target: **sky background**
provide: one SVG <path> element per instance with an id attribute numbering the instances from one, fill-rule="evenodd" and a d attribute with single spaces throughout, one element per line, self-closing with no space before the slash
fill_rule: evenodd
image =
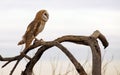
<path id="1" fill-rule="evenodd" d="M 7 57 L 8 56 L 14 56 L 19 54 L 19 53 L 23 48 L 23 46 L 17 46 L 17 44 L 21 39 L 29 23 L 34 19 L 35 15 L 38 11 L 42 9 L 46 9 L 48 12 L 50 16 L 49 20 L 46 24 L 44 31 L 38 35 L 39 39 L 43 38 L 42 39 L 47 41 L 56 39 L 58 37 L 65 35 L 83 35 L 88 36 L 92 34 L 95 30 L 98 30 L 105 35 L 108 40 L 109 44 L 109 48 L 103 49 L 103 45 L 102 47 L 100 40 L 99 43 L 102 51 L 102 55 L 103 55 L 105 60 L 111 60 L 113 56 L 113 61 L 120 61 L 120 39 L 119 41 L 120 35 L 120 8 L 120 0 L 0 0 L 0 55 Z M 63 43 L 75 56 L 78 60 L 79 59 L 83 60 L 91 56 L 91 52 L 89 47 L 68 43 Z M 56 56 L 60 59 L 67 59 L 63 53 L 58 49 L 55 47 L 45 52 L 42 59 L 44 60 L 50 58 L 52 58 Z M 34 51 L 29 55 L 32 55 L 36 52 Z"/>

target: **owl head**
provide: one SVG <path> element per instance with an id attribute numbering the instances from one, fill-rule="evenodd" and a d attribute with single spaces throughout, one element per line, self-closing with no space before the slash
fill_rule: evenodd
<path id="1" fill-rule="evenodd" d="M 39 10 L 41 11 L 37 12 L 35 19 L 35 20 L 40 21 L 42 21 L 47 22 L 49 18 L 49 15 L 47 11 L 45 10 Z"/>

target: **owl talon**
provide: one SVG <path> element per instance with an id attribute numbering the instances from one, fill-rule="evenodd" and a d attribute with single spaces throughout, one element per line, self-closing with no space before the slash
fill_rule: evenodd
<path id="1" fill-rule="evenodd" d="M 40 42 L 44 42 L 43 39 L 40 39 Z"/>
<path id="2" fill-rule="evenodd" d="M 42 39 L 40 39 L 41 45 L 45 45 L 45 41 Z"/>
<path id="3" fill-rule="evenodd" d="M 34 44 L 39 41 L 36 37 L 33 43 Z"/>
<path id="4" fill-rule="evenodd" d="M 34 42 L 38 42 L 39 41 L 36 37 L 34 41 Z"/>

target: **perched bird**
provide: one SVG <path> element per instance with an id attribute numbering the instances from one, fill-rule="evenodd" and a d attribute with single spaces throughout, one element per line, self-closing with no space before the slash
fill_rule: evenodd
<path id="1" fill-rule="evenodd" d="M 17 43 L 19 44 L 17 45 L 19 45 L 25 44 L 25 49 L 29 48 L 29 46 L 30 46 L 32 42 L 36 37 L 44 28 L 45 24 L 48 20 L 49 19 L 49 15 L 47 11 L 45 10 L 39 10 L 41 11 L 37 12 L 35 19 L 29 24 L 25 33 L 23 36 L 21 41 Z"/>

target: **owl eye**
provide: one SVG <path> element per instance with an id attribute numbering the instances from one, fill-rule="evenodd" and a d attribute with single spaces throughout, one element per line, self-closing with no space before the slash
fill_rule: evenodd
<path id="1" fill-rule="evenodd" d="M 48 18 L 48 14 L 46 13 L 44 13 L 44 16 Z"/>
<path id="2" fill-rule="evenodd" d="M 44 15 L 47 16 L 46 12 Z"/>
<path id="3" fill-rule="evenodd" d="M 46 21 L 48 20 L 48 15 L 49 14 L 45 13 L 43 15 L 43 20 Z"/>

